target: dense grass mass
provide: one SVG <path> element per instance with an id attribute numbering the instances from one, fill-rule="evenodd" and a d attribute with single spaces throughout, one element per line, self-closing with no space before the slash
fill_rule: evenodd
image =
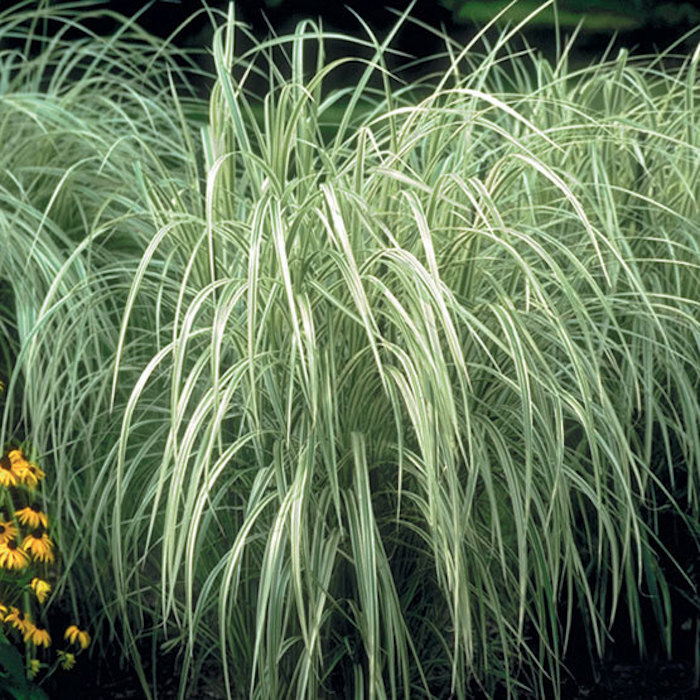
<path id="1" fill-rule="evenodd" d="M 700 55 L 604 58 L 586 69 L 568 70 L 568 42 L 553 66 L 532 51 L 510 48 L 518 27 L 462 48 L 445 36 L 445 72 L 405 86 L 386 68 L 393 34 L 356 40 L 358 82 L 338 88 L 323 47 L 339 39 L 304 21 L 292 36 L 256 41 L 243 53 L 235 42 L 246 33 L 232 10 L 219 23 L 213 46 L 216 74 L 206 127 L 192 121 L 198 101 L 187 92 L 187 57 L 126 24 L 120 35 L 105 40 L 85 32 L 64 42 L 60 28 L 80 26 L 80 8 L 62 8 L 42 34 L 40 12 L 0 15 L 0 41 L 30 36 L 26 47 L 0 53 L 0 372 L 7 379 L 0 440 L 25 436 L 51 469 L 47 506 L 55 513 L 65 572 L 57 586 L 92 625 L 98 653 L 117 637 L 131 663 L 142 669 L 143 642 L 180 653 L 182 697 L 208 679 L 231 697 L 467 697 L 479 688 L 516 694 L 559 687 L 574 612 L 583 612 L 594 657 L 603 653 L 608 628 L 624 606 L 640 648 L 645 644 L 639 600 L 652 594 L 659 630 L 670 648 L 673 624 L 655 514 L 673 509 L 691 530 L 696 527 L 700 481 L 699 340 Z M 253 76 L 269 83 L 263 98 L 246 89 Z M 685 574 L 685 592 L 692 596 L 695 582 Z"/>

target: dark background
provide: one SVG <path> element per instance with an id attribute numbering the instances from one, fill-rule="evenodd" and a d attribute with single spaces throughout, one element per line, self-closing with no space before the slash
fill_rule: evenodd
<path id="1" fill-rule="evenodd" d="M 685 0 L 557 0 L 557 17 L 563 36 L 571 33 L 579 21 L 583 21 L 583 28 L 577 40 L 575 57 L 582 62 L 595 59 L 614 39 L 615 48 L 624 46 L 637 53 L 649 53 L 665 48 L 691 30 L 700 27 L 700 2 Z M 235 4 L 237 16 L 251 26 L 255 35 L 262 38 L 273 28 L 276 33 L 283 34 L 292 30 L 298 21 L 305 18 L 322 19 L 324 28 L 362 35 L 364 30 L 349 8 L 357 12 L 379 37 L 383 36 L 396 21 L 396 14 L 411 6 L 409 0 L 251 0 L 238 0 Z M 413 18 L 445 31 L 453 38 L 464 43 L 507 4 L 507 0 L 417 0 L 411 12 Z M 178 26 L 203 5 L 199 0 L 154 0 L 141 16 L 143 26 L 162 37 L 177 30 Z M 418 57 L 428 56 L 442 50 L 442 42 L 414 24 L 408 22 L 391 46 Z M 529 21 L 525 35 L 546 53 L 554 51 L 554 11 L 550 8 Z M 202 15 L 187 27 L 183 27 L 176 41 L 184 45 L 207 45 L 209 20 Z M 542 4 L 540 0 L 519 0 L 501 24 L 519 21 Z M 112 0 L 108 5 L 129 16 L 143 9 L 145 2 L 135 0 Z M 699 37 L 697 33 L 680 47 L 684 53 L 691 52 Z M 228 0 L 209 0 L 208 6 L 226 11 Z"/>
<path id="2" fill-rule="evenodd" d="M 563 35 L 570 34 L 581 19 L 585 22 L 576 47 L 582 59 L 601 53 L 617 33 L 616 43 L 639 53 L 646 53 L 666 47 L 692 29 L 700 27 L 700 3 L 696 0 L 557 0 L 558 18 Z M 304 18 L 321 19 L 326 29 L 361 35 L 363 31 L 356 17 L 347 8 L 353 8 L 380 38 L 396 22 L 396 11 L 404 11 L 411 3 L 406 0 L 236 0 L 236 16 L 249 24 L 255 35 L 261 38 L 267 35 L 272 27 L 276 33 L 283 34 L 293 29 L 297 21 Z M 88 8 L 107 8 L 128 16 L 139 15 L 139 23 L 150 32 L 165 38 L 176 31 L 175 42 L 182 46 L 208 47 L 211 36 L 211 23 L 205 12 L 190 20 L 204 6 L 201 0 L 107 0 L 84 4 Z M 465 41 L 507 4 L 507 0 L 416 0 L 411 16 L 434 27 L 441 28 L 458 41 Z M 417 56 L 428 56 L 442 49 L 440 39 L 431 40 L 430 34 L 409 23 L 401 31 L 393 47 Z M 527 35 L 546 51 L 548 45 L 554 46 L 554 13 L 550 8 L 528 23 Z M 519 21 L 541 4 L 540 0 L 520 0 L 506 17 L 512 22 Z M 109 33 L 117 24 L 104 18 L 92 22 L 97 31 Z M 40 1 L 20 3 L 15 0 L 0 0 L 0 8 L 7 9 L 15 5 L 37 6 Z M 225 12 L 229 0 L 207 0 L 208 7 Z M 687 54 L 697 42 L 697 33 L 681 47 Z M 48 6 L 60 5 L 62 0 L 48 0 Z"/>
<path id="3" fill-rule="evenodd" d="M 530 20 L 522 34 L 529 45 L 552 61 L 556 60 L 556 22 L 559 26 L 561 45 L 581 21 L 582 26 L 569 57 L 569 65 L 573 68 L 595 62 L 607 51 L 613 60 L 622 46 L 637 54 L 649 54 L 678 43 L 674 52 L 685 58 L 695 49 L 700 32 L 691 30 L 700 28 L 700 0 L 557 0 L 557 13 L 550 7 Z M 207 0 L 206 9 L 203 0 L 108 0 L 92 2 L 88 0 L 81 5 L 87 14 L 80 20 L 92 30 L 106 36 L 121 26 L 112 13 L 133 17 L 145 30 L 163 38 L 170 37 L 175 45 L 197 52 L 196 62 L 200 69 L 190 80 L 200 97 L 208 97 L 214 67 L 211 58 L 212 20 L 220 27 L 229 0 Z M 263 39 L 271 33 L 282 35 L 292 32 L 299 20 L 306 19 L 320 20 L 324 29 L 367 39 L 367 34 L 356 14 L 360 16 L 378 39 L 382 40 L 397 21 L 398 15 L 412 5 L 409 0 L 237 0 L 234 4 L 237 19 L 246 23 L 256 38 Z M 447 60 L 426 60 L 445 50 L 444 40 L 418 25 L 422 22 L 443 32 L 462 46 L 507 4 L 507 0 L 416 0 L 409 16 L 419 22 L 406 21 L 391 44 L 391 48 L 403 53 L 404 57 L 388 57 L 388 67 L 395 72 L 411 60 L 405 55 L 419 59 L 413 68 L 399 73 L 402 80 L 413 83 L 447 68 Z M 519 0 L 488 36 L 492 43 L 506 24 L 518 23 L 543 4 L 541 0 Z M 340 42 L 325 42 L 329 61 L 347 55 L 363 55 L 358 46 Z M 29 9 L 42 5 L 54 8 L 66 0 L 0 0 L 0 9 L 7 10 L 16 6 Z M 360 69 L 356 63 L 334 71 L 332 81 L 337 86 L 353 84 Z M 252 77 L 247 84 L 252 93 L 265 94 L 268 85 Z M 251 45 L 239 31 L 235 54 L 240 55 Z M 50 36 L 53 30 L 50 23 L 40 30 Z M 522 48 L 518 41 L 508 44 L 513 48 Z M 5 38 L 0 48 L 7 48 Z"/>
<path id="4" fill-rule="evenodd" d="M 583 17 L 585 33 L 603 41 L 615 31 L 621 31 L 625 40 L 638 43 L 645 48 L 652 48 L 654 43 L 674 38 L 700 24 L 700 9 L 698 1 L 674 0 L 557 0 L 560 25 L 569 30 Z M 254 28 L 256 33 L 266 34 L 268 30 L 265 15 L 275 30 L 283 30 L 294 25 L 298 19 L 322 17 L 325 23 L 346 31 L 357 30 L 358 22 L 347 8 L 353 8 L 375 31 L 387 30 L 394 20 L 394 16 L 387 8 L 402 11 L 412 4 L 407 0 L 238 0 L 235 4 L 237 14 Z M 413 17 L 435 26 L 444 25 L 447 30 L 461 32 L 477 23 L 484 23 L 508 3 L 504 0 L 417 0 L 411 13 Z M 184 19 L 203 6 L 199 0 L 155 0 L 149 4 L 138 0 L 114 0 L 102 3 L 129 16 L 146 7 L 142 24 L 157 34 L 173 31 Z M 540 5 L 540 0 L 520 0 L 507 16 L 511 19 L 522 18 Z M 533 26 L 551 26 L 554 20 L 553 11 L 547 11 L 532 21 Z M 228 0 L 207 0 L 210 7 L 223 9 L 227 8 Z"/>

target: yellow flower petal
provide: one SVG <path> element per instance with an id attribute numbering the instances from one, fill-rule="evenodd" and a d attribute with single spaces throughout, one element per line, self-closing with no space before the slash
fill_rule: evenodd
<path id="1" fill-rule="evenodd" d="M 10 570 L 20 570 L 26 567 L 29 563 L 29 559 L 26 553 L 18 547 L 16 541 L 12 540 L 0 544 L 0 567 Z"/>
<path id="2" fill-rule="evenodd" d="M 91 642 L 91 638 L 88 632 L 80 629 L 75 625 L 71 625 L 66 630 L 64 637 L 67 640 L 71 643 L 79 645 L 83 650 L 87 648 Z"/>
<path id="3" fill-rule="evenodd" d="M 54 559 L 53 549 L 54 545 L 46 533 L 40 530 L 36 530 L 26 535 L 22 543 L 22 549 L 26 552 L 32 555 L 35 560 L 46 563 L 53 563 Z"/>
<path id="4" fill-rule="evenodd" d="M 33 625 L 27 627 L 24 633 L 24 638 L 25 642 L 29 642 L 36 646 L 43 646 L 48 648 L 51 643 L 50 633 L 45 629 L 41 629 L 32 624 Z"/>
<path id="5" fill-rule="evenodd" d="M 4 455 L 0 458 L 0 486 L 13 487 L 18 484 L 18 477 L 8 456 Z"/>
<path id="6" fill-rule="evenodd" d="M 46 514 L 42 512 L 40 504 L 34 502 L 29 506 L 15 511 L 15 515 L 19 521 L 21 525 L 32 528 L 37 528 L 41 527 L 46 528 L 48 527 L 48 518 Z"/>
<path id="7" fill-rule="evenodd" d="M 0 520 L 0 544 L 4 544 L 9 540 L 13 540 L 17 538 L 18 534 L 17 527 L 13 521 L 12 520 Z"/>
<path id="8" fill-rule="evenodd" d="M 30 585 L 34 591 L 38 602 L 43 604 L 46 599 L 51 591 L 51 586 L 48 582 L 36 577 L 31 580 Z"/>

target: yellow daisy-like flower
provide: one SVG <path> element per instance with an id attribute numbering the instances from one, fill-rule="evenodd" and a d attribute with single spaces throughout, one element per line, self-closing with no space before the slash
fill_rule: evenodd
<path id="1" fill-rule="evenodd" d="M 48 518 L 46 514 L 42 512 L 40 504 L 34 501 L 31 505 L 16 511 L 15 514 L 21 525 L 33 528 L 37 528 L 41 527 L 46 528 L 48 527 Z"/>
<path id="2" fill-rule="evenodd" d="M 9 611 L 8 607 L 2 603 L 0 603 L 0 621 L 4 622 Z"/>
<path id="3" fill-rule="evenodd" d="M 23 636 L 25 642 L 30 642 L 36 646 L 43 646 L 48 648 L 51 643 L 50 633 L 45 629 L 41 629 L 37 627 L 31 622 L 26 628 Z"/>
<path id="4" fill-rule="evenodd" d="M 12 606 L 9 613 L 5 617 L 5 622 L 12 625 L 12 627 L 20 631 L 24 636 L 25 630 L 30 626 L 34 626 L 30 619 L 25 616 L 24 613 L 17 608 Z"/>
<path id="5" fill-rule="evenodd" d="M 34 591 L 37 599 L 39 603 L 43 604 L 46 599 L 51 591 L 51 586 L 48 582 L 36 577 L 30 581 L 30 586 Z"/>
<path id="6" fill-rule="evenodd" d="M 21 449 L 14 449 L 9 451 L 7 455 L 14 470 L 16 470 L 29 467 L 28 463 Z"/>
<path id="7" fill-rule="evenodd" d="M 0 567 L 12 570 L 14 569 L 19 570 L 25 568 L 29 562 L 28 556 L 22 549 L 18 547 L 15 540 L 9 540 L 0 545 Z"/>
<path id="8" fill-rule="evenodd" d="M 23 629 L 21 630 L 24 640 L 27 641 L 28 637 L 32 634 L 34 629 L 36 629 L 35 625 L 28 615 L 24 615 L 24 620 Z"/>
<path id="9" fill-rule="evenodd" d="M 45 477 L 45 473 L 35 462 L 24 462 L 22 466 L 14 465 L 12 466 L 20 482 L 32 490 L 36 488 L 40 480 Z"/>
<path id="10" fill-rule="evenodd" d="M 11 462 L 7 455 L 3 455 L 0 459 L 0 486 L 11 487 L 17 486 L 18 478 Z"/>
<path id="11" fill-rule="evenodd" d="M 41 663 L 38 659 L 34 658 L 29 660 L 27 671 L 27 676 L 31 681 L 35 678 L 39 671 L 41 667 Z"/>
<path id="12" fill-rule="evenodd" d="M 17 538 L 18 532 L 17 528 L 14 522 L 10 520 L 0 520 L 0 544 L 4 544 L 9 540 L 13 540 Z"/>
<path id="13" fill-rule="evenodd" d="M 54 563 L 54 557 L 53 550 L 54 544 L 45 532 L 41 529 L 37 529 L 26 535 L 22 543 L 22 549 L 33 556 L 33 558 L 41 562 L 48 563 Z M 0 565 L 1 563 L 2 550 L 0 548 Z"/>
<path id="14" fill-rule="evenodd" d="M 89 634 L 87 631 L 81 630 L 75 625 L 71 625 L 66 630 L 64 637 L 67 640 L 71 643 L 79 645 L 84 651 L 89 646 L 91 639 Z"/>
<path id="15" fill-rule="evenodd" d="M 61 650 L 57 650 L 57 655 L 61 668 L 65 670 L 69 670 L 73 668 L 76 662 L 76 656 L 72 653 Z"/>

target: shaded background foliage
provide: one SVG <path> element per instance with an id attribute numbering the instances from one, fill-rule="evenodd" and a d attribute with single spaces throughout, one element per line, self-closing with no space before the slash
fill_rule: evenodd
<path id="1" fill-rule="evenodd" d="M 583 61 L 601 52 L 617 33 L 616 43 L 638 52 L 648 52 L 667 45 L 681 37 L 700 22 L 700 10 L 696 4 L 681 0 L 558 0 L 557 21 L 564 32 L 571 32 L 579 22 L 583 22 L 583 30 L 574 50 Z M 272 30 L 280 35 L 288 32 L 302 19 L 321 19 L 325 28 L 360 35 L 362 31 L 355 12 L 380 36 L 394 24 L 397 14 L 412 5 L 408 0 L 329 2 L 325 0 L 238 0 L 235 7 L 239 18 L 249 24 L 256 37 L 264 36 Z M 211 45 L 211 23 L 200 0 L 100 0 L 85 3 L 86 7 L 107 8 L 137 19 L 138 23 L 149 32 L 164 38 L 174 34 L 176 45 L 202 48 Z M 441 29 L 462 43 L 508 4 L 508 0 L 417 0 L 412 6 L 411 18 Z M 431 37 L 414 23 L 405 25 L 393 44 L 395 48 L 417 57 L 429 57 L 442 48 L 441 39 Z M 546 53 L 553 53 L 555 13 L 550 9 L 535 17 L 526 28 L 525 34 L 533 39 L 537 47 Z M 504 21 L 520 20 L 542 4 L 536 0 L 519 0 L 505 16 Z M 99 33 L 110 33 L 118 27 L 118 21 L 99 16 L 85 23 Z M 205 4 L 213 10 L 225 10 L 228 0 L 210 0 Z M 1 4 L 4 6 L 38 4 L 38 0 Z M 58 6 L 62 0 L 48 0 L 47 6 Z"/>

